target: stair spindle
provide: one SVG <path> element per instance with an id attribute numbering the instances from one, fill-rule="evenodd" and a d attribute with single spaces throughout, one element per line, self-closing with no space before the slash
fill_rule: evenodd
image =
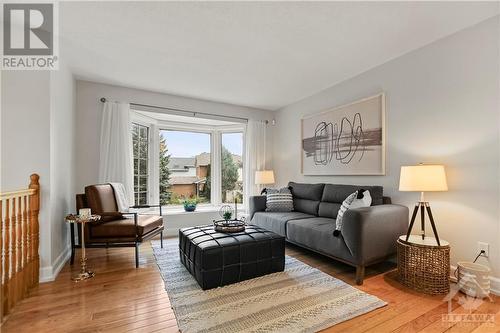
<path id="1" fill-rule="evenodd" d="M 40 206 L 40 189 L 39 178 L 38 174 L 31 174 L 29 188 L 16 191 L 0 193 L 0 279 L 1 283 L 0 292 L 0 326 L 16 303 L 28 295 L 30 289 L 38 284 L 39 278 L 39 222 L 38 218 Z"/>

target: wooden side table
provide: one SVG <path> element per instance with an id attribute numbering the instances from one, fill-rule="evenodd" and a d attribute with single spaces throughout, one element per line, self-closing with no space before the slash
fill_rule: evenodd
<path id="1" fill-rule="evenodd" d="M 419 235 L 413 235 L 406 241 L 406 235 L 402 235 L 397 241 L 398 267 L 398 277 L 400 282 L 404 285 L 415 290 L 429 294 L 445 294 L 449 292 L 450 288 L 450 284 L 449 280 L 450 274 L 450 247 L 447 241 L 440 239 L 440 245 L 438 245 L 436 239 L 432 237 L 426 237 L 424 239 Z"/>
<path id="2" fill-rule="evenodd" d="M 95 222 L 101 219 L 101 215 L 91 215 L 87 216 L 75 215 L 71 214 L 65 217 L 68 223 L 77 223 L 81 225 L 81 245 L 82 253 L 80 262 L 81 266 L 80 273 L 72 277 L 73 282 L 78 282 L 86 280 L 91 278 L 95 276 L 95 272 L 88 270 L 88 269 L 86 264 L 87 260 L 85 248 L 85 236 L 84 232 L 85 224 Z"/>

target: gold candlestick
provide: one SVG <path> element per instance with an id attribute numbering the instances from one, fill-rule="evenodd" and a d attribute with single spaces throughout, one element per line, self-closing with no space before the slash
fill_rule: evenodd
<path id="1" fill-rule="evenodd" d="M 85 245 L 85 234 L 84 236 L 85 228 L 85 224 L 90 222 L 94 222 L 100 220 L 100 215 L 87 215 L 82 216 L 80 215 L 68 215 L 65 220 L 70 223 L 79 223 L 81 226 L 81 245 L 82 253 L 80 261 L 81 266 L 80 271 L 77 275 L 73 276 L 72 279 L 74 282 L 78 282 L 86 280 L 91 278 L 95 276 L 94 272 L 87 269 L 87 261 Z"/>
<path id="2" fill-rule="evenodd" d="M 235 214 L 234 219 L 236 220 L 238 219 L 237 212 L 237 199 L 235 194 L 233 194 L 234 198 L 235 209 L 234 216 Z"/>

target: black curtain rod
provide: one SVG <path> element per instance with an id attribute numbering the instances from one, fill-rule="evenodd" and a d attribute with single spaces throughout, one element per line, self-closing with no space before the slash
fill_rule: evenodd
<path id="1" fill-rule="evenodd" d="M 238 120 L 248 122 L 248 119 L 246 118 L 230 116 L 225 116 L 216 114 L 200 112 L 190 111 L 181 109 L 166 107 L 150 105 L 135 103 L 130 103 L 131 106 L 136 106 L 150 108 L 160 109 L 164 110 L 168 110 L 177 112 L 186 113 L 193 117 L 195 117 L 198 115 L 202 115 L 215 117 L 222 118 L 226 118 Z M 104 103 L 104 102 L 109 101 L 105 98 L 103 97 L 99 100 Z M 265 120 L 266 124 L 268 123 L 267 119 L 266 121 Z"/>

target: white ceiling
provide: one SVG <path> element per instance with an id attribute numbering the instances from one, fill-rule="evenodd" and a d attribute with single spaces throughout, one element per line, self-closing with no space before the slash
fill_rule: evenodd
<path id="1" fill-rule="evenodd" d="M 66 57 L 77 76 L 84 79 L 272 110 L 285 106 L 417 48 L 498 14 L 498 2 L 244 2 L 68 2 L 60 4 L 61 56 Z"/>

